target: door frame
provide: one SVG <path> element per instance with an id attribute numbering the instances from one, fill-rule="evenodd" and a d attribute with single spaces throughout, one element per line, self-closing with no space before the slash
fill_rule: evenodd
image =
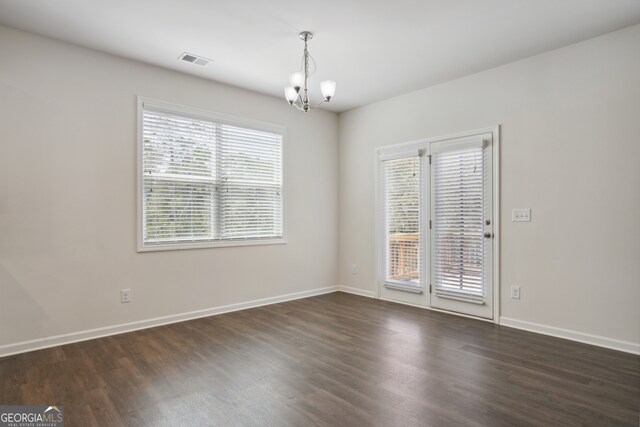
<path id="1" fill-rule="evenodd" d="M 375 215 L 374 228 L 376 259 L 375 265 L 376 289 L 376 294 L 375 298 L 452 314 L 492 322 L 496 324 L 500 324 L 500 237 L 501 233 L 500 220 L 500 124 L 494 126 L 432 137 L 378 147 L 374 149 L 375 161 Z M 427 295 L 427 305 L 409 303 L 381 296 L 384 281 L 384 220 L 380 206 L 383 200 L 379 180 L 379 156 L 385 152 L 412 149 L 426 150 L 430 143 L 444 141 L 452 139 L 477 136 L 488 133 L 492 134 L 492 145 L 493 181 L 492 185 L 493 213 L 493 251 L 492 255 L 493 261 L 492 269 L 493 287 L 493 319 L 487 319 L 455 312 L 431 307 L 431 295 Z M 427 284 L 423 282 L 423 288 L 427 290 Z M 427 258 L 426 254 L 421 255 Z"/>

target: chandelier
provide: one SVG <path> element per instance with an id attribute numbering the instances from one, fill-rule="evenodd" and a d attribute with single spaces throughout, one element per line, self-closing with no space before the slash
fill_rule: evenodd
<path id="1" fill-rule="evenodd" d="M 292 73 L 290 77 L 290 86 L 285 86 L 285 98 L 291 106 L 294 106 L 300 110 L 306 112 L 317 107 L 325 102 L 329 102 L 334 95 L 336 86 L 336 82 L 331 80 L 326 80 L 319 83 L 324 100 L 315 105 L 311 105 L 310 99 L 308 93 L 308 80 L 316 72 L 316 65 L 315 61 L 308 51 L 307 42 L 313 38 L 313 34 L 308 31 L 304 31 L 299 34 L 299 38 L 304 41 L 304 50 L 302 59 L 301 70 Z"/>

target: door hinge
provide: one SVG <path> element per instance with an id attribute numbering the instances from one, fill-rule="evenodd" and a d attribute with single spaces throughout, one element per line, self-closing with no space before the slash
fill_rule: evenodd
<path id="1" fill-rule="evenodd" d="M 429 292 L 431 295 L 432 291 L 432 286 L 433 285 L 429 284 Z"/>
<path id="2" fill-rule="evenodd" d="M 429 220 L 429 229 L 432 229 L 432 220 Z"/>
<path id="3" fill-rule="evenodd" d="M 432 161 L 432 155 L 427 155 L 429 165 L 431 165 Z"/>

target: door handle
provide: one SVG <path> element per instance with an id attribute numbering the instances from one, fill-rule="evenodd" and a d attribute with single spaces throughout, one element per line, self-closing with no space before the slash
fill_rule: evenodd
<path id="1" fill-rule="evenodd" d="M 484 237 L 488 239 L 493 237 L 493 234 L 489 232 L 485 232 L 484 235 Z"/>

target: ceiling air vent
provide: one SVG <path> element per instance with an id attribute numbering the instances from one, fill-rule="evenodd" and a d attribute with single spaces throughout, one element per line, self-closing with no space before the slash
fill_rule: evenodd
<path id="1" fill-rule="evenodd" d="M 211 62 L 211 60 L 201 57 L 198 56 L 190 53 L 184 52 L 184 53 L 180 55 L 179 59 L 187 62 L 196 64 L 201 66 L 205 66 Z"/>

